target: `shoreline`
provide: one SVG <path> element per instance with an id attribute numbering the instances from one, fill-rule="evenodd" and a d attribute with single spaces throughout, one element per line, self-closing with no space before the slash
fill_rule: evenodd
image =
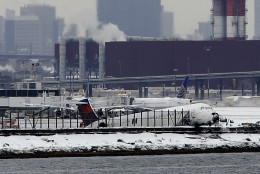
<path id="1" fill-rule="evenodd" d="M 85 157 L 106 156 L 128 156 L 149 155 L 157 155 L 178 154 L 194 154 L 215 153 L 233 153 L 254 152 L 260 152 L 260 148 L 258 147 L 233 148 L 227 148 L 225 147 L 221 148 L 217 147 L 219 148 L 205 149 L 189 149 L 167 150 L 145 150 L 123 151 L 114 151 L 98 152 L 94 151 L 90 152 L 47 152 L 25 153 L 11 153 L 9 152 L 0 154 L 0 159 L 13 159 L 18 158 L 16 159 L 23 158 L 47 158 L 68 157 Z"/>
<path id="2" fill-rule="evenodd" d="M 18 135 L 6 136 L 0 136 L 0 159 L 11 158 L 37 158 L 60 157 L 79 157 L 102 156 L 111 156 L 152 155 L 175 154 L 209 153 L 219 153 L 242 152 L 260 152 L 260 134 L 240 134 L 236 133 L 214 134 L 188 134 L 166 133 L 141 133 L 137 134 L 127 133 L 118 133 L 114 134 L 64 134 L 44 136 Z"/>

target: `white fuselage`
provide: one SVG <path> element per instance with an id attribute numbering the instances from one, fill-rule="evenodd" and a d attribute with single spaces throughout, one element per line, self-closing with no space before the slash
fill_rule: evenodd
<path id="1" fill-rule="evenodd" d="M 176 98 L 135 98 L 132 104 L 135 105 L 137 105 L 141 107 L 156 109 L 172 107 L 187 105 L 191 103 L 191 101 L 190 99 Z"/>
<path id="2" fill-rule="evenodd" d="M 206 104 L 198 103 L 196 104 L 191 104 L 183 106 L 173 107 L 157 110 L 146 112 L 132 114 L 126 115 L 119 117 L 115 117 L 99 120 L 95 122 L 87 127 L 99 127 L 100 123 L 105 123 L 109 127 L 151 127 L 178 126 L 186 124 L 183 120 L 184 119 L 188 120 L 189 125 L 200 125 L 212 123 L 214 115 L 213 114 L 214 112 L 211 106 Z"/>

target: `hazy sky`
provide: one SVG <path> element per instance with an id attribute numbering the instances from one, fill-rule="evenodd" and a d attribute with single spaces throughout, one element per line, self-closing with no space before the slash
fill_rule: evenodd
<path id="1" fill-rule="evenodd" d="M 25 4 L 32 3 L 38 3 L 51 5 L 56 6 L 57 17 L 61 17 L 65 18 L 65 23 L 78 23 L 80 30 L 79 32 L 82 37 L 85 33 L 85 29 L 97 26 L 98 24 L 96 14 L 96 0 L 0 0 L 1 5 L 0 8 L 0 15 L 5 17 L 5 9 L 7 8 L 16 10 L 16 15 L 19 15 L 19 8 Z M 162 4 L 165 10 L 174 12 L 174 30 L 175 34 L 184 38 L 186 35 L 194 33 L 194 30 L 198 28 L 198 22 L 203 21 L 210 21 L 210 10 L 212 7 L 212 0 L 162 0 Z M 247 32 L 249 39 L 253 37 L 254 31 L 254 16 L 253 18 L 254 10 L 254 0 L 247 0 L 247 6 L 248 10 L 247 17 L 248 19 Z"/>

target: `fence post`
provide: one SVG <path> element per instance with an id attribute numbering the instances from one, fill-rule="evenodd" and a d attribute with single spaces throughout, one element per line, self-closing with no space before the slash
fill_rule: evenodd
<path id="1" fill-rule="evenodd" d="M 169 119 L 170 113 L 168 108 L 168 110 L 168 128 L 169 126 Z"/>
<path id="2" fill-rule="evenodd" d="M 77 129 L 78 127 L 78 116 L 79 112 L 78 109 L 76 114 L 77 122 Z"/>
<path id="3" fill-rule="evenodd" d="M 149 110 L 147 113 L 147 127 L 149 127 Z"/>
<path id="4" fill-rule="evenodd" d="M 121 126 L 121 115 L 122 117 L 121 113 L 122 114 L 120 109 L 120 128 Z"/>
<path id="5" fill-rule="evenodd" d="M 4 116 L 2 116 L 2 130 L 4 127 L 4 123 L 3 125 L 4 120 Z"/>
<path id="6" fill-rule="evenodd" d="M 57 112 L 56 114 L 56 130 L 57 128 Z"/>
<path id="7" fill-rule="evenodd" d="M 71 118 L 71 110 L 69 110 L 70 123 L 70 129 L 72 127 L 72 123 L 70 122 L 72 121 Z"/>
<path id="8" fill-rule="evenodd" d="M 177 112 L 176 114 L 176 108 L 174 112 L 175 112 L 174 122 L 176 127 L 176 116 Z"/>
<path id="9" fill-rule="evenodd" d="M 183 121 L 183 108 L 182 111 L 182 127 L 184 122 Z"/>
<path id="10" fill-rule="evenodd" d="M 163 111 L 161 109 L 161 125 L 163 128 Z"/>
<path id="11" fill-rule="evenodd" d="M 97 126 L 99 130 L 99 128 L 100 116 L 98 116 L 98 120 L 97 120 L 98 122 L 98 126 Z M 101 112 L 103 112 L 102 109 Z"/>
<path id="12" fill-rule="evenodd" d="M 50 114 L 50 110 L 48 110 L 48 130 L 49 128 L 49 124 Z"/>
<path id="13" fill-rule="evenodd" d="M 27 129 L 27 118 L 29 118 L 29 116 L 28 116 L 24 118 L 25 120 L 25 129 Z"/>
<path id="14" fill-rule="evenodd" d="M 40 128 L 42 128 L 42 112 L 39 113 L 40 117 Z"/>
<path id="15" fill-rule="evenodd" d="M 33 110 L 33 130 L 35 127 L 35 115 Z"/>
<path id="16" fill-rule="evenodd" d="M 128 126 L 128 109 L 127 111 L 127 128 Z"/>
<path id="17" fill-rule="evenodd" d="M 134 113 L 134 128 L 136 123 L 135 116 L 135 111 Z"/>
<path id="18" fill-rule="evenodd" d="M 10 114 L 10 129 L 11 127 L 11 122 L 12 124 L 11 115 L 11 111 Z"/>
<path id="19" fill-rule="evenodd" d="M 142 123 L 143 123 L 142 114 L 143 113 L 141 109 L 141 126 L 141 128 L 143 124 Z"/>
<path id="20" fill-rule="evenodd" d="M 18 111 L 18 125 L 17 127 L 19 130 L 20 126 L 20 121 L 19 123 L 20 116 L 19 115 L 20 115 Z"/>
<path id="21" fill-rule="evenodd" d="M 111 115 L 112 117 L 112 121 L 111 126 L 114 127 L 114 117 L 115 116 Z"/>
<path id="22" fill-rule="evenodd" d="M 61 109 L 62 113 L 61 111 L 62 123 L 62 130 L 64 127 L 64 114 L 63 110 L 64 112 L 63 108 Z"/>
<path id="23" fill-rule="evenodd" d="M 105 109 L 105 116 L 106 126 L 108 126 L 107 122 L 108 124 L 108 119 L 107 121 L 108 117 L 107 119 L 108 114 L 107 113 L 107 109 Z"/>
<path id="24" fill-rule="evenodd" d="M 154 127 L 156 127 L 156 121 L 155 116 L 156 118 L 155 113 L 155 109 L 154 111 Z"/>

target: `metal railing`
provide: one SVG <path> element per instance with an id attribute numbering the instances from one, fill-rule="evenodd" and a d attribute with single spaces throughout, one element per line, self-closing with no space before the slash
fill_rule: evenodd
<path id="1" fill-rule="evenodd" d="M 189 117 L 189 111 L 180 111 L 158 110 L 134 113 L 130 110 L 124 111 L 120 110 L 119 112 L 109 112 L 106 110 L 100 115 L 98 120 L 95 119 L 94 114 L 90 115 L 90 118 L 85 118 L 82 120 L 80 115 L 77 111 L 76 115 L 72 115 L 70 111 L 68 115 L 61 114 L 61 116 L 56 115 L 51 117 L 49 111 L 46 116 L 41 113 L 36 114 L 33 112 L 32 116 L 26 116 L 22 118 L 19 113 L 15 118 L 13 117 L 11 111 L 7 118 L 1 117 L 0 121 L 0 125 L 1 129 L 73 129 L 82 128 L 79 123 L 91 123 L 84 128 L 95 128 L 112 127 L 110 128 L 118 127 L 122 128 L 133 127 L 165 127 L 182 126 L 186 124 L 185 120 Z"/>

